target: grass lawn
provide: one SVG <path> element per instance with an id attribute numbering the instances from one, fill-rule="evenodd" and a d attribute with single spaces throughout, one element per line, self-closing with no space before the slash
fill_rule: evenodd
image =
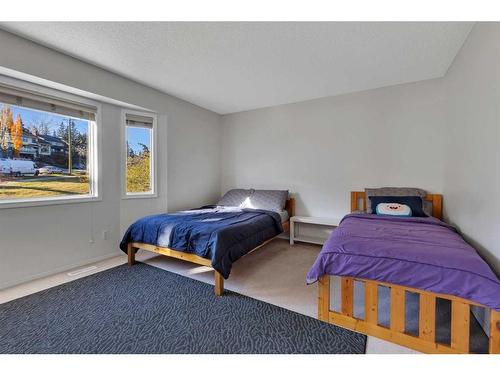
<path id="1" fill-rule="evenodd" d="M 43 177 L 27 179 L 21 179 L 17 181 L 0 181 L 0 199 L 19 199 L 37 197 L 62 196 L 80 194 L 89 194 L 89 182 L 81 182 L 80 176 L 73 176 L 51 177 Z"/>

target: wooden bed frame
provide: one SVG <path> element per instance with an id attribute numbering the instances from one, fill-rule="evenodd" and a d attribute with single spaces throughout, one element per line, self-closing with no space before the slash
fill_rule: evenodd
<path id="1" fill-rule="evenodd" d="M 128 265 L 131 266 L 135 263 L 135 256 L 136 250 L 142 249 L 166 256 L 183 260 L 200 265 L 212 268 L 210 259 L 207 259 L 194 254 L 175 250 L 169 248 L 156 246 L 154 245 L 136 242 L 128 243 L 127 249 L 128 259 Z M 216 296 L 221 296 L 224 291 L 224 280 L 221 274 L 214 270 L 215 287 L 214 291 Z M 295 215 L 295 199 L 293 198 L 287 199 L 285 208 L 290 218 Z M 284 232 L 289 232 L 290 224 L 289 218 L 286 222 L 282 223 Z M 265 245 L 277 237 L 277 236 L 266 241 L 247 253 L 248 254 Z"/>
<path id="2" fill-rule="evenodd" d="M 341 289 L 340 313 L 330 309 L 330 275 L 323 275 L 318 282 L 318 319 L 358 332 L 376 337 L 426 353 L 469 353 L 470 310 L 471 306 L 480 306 L 490 311 L 489 353 L 500 353 L 500 313 L 474 302 L 451 295 L 439 294 L 404 286 L 371 280 L 348 277 L 340 277 Z M 451 344 L 447 345 L 435 342 L 436 323 L 435 318 L 436 298 L 443 298 L 451 301 Z M 419 294 L 419 333 L 416 337 L 405 332 L 405 291 Z M 378 285 L 390 288 L 390 326 L 386 328 L 378 324 Z M 354 308 L 354 281 L 364 282 L 365 289 L 364 304 L 365 312 L 364 319 L 355 318 L 353 314 Z M 351 211 L 366 210 L 366 197 L 364 192 L 351 192 Z M 432 216 L 442 219 L 442 196 L 437 194 L 430 194 L 425 197 L 426 201 L 432 202 Z"/>

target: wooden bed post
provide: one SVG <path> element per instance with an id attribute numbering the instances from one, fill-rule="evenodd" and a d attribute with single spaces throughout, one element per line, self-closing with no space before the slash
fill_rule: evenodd
<path id="1" fill-rule="evenodd" d="M 400 333 L 405 333 L 405 319 L 406 303 L 405 290 L 401 287 L 395 286 L 391 286 L 390 291 L 390 330 Z"/>
<path id="2" fill-rule="evenodd" d="M 490 328 L 490 337 L 489 350 L 490 354 L 500 354 L 500 312 L 491 309 Z"/>
<path id="3" fill-rule="evenodd" d="M 221 296 L 224 292 L 224 281 L 223 277 L 219 272 L 215 271 L 214 270 L 215 286 L 215 295 L 217 296 Z"/>
<path id="4" fill-rule="evenodd" d="M 345 316 L 353 317 L 353 306 L 354 300 L 353 296 L 354 290 L 354 282 L 353 278 L 347 277 L 341 277 L 341 310 L 342 314 L 347 315 Z"/>
<path id="5" fill-rule="evenodd" d="M 128 261 L 128 265 L 131 266 L 135 263 L 135 249 L 132 245 L 132 243 L 128 243 L 127 248 Z"/>
<path id="6" fill-rule="evenodd" d="M 436 299 L 434 295 L 428 294 L 420 294 L 419 301 L 419 338 L 431 342 L 435 342 L 436 320 Z M 454 339 L 453 337 L 454 333 L 453 328 L 452 329 L 452 344 Z M 468 351 L 468 331 L 467 334 L 467 347 L 466 351 Z M 452 317 L 452 326 L 454 325 L 454 320 Z M 466 342 L 464 336 L 462 339 Z M 453 312 L 452 315 L 453 318 Z"/>
<path id="7" fill-rule="evenodd" d="M 459 301 L 452 301 L 451 313 L 451 347 L 465 353 L 469 353 L 470 318 L 470 305 Z"/>
<path id="8" fill-rule="evenodd" d="M 370 281 L 366 280 L 365 283 L 365 318 L 364 318 L 366 322 L 374 325 L 378 325 L 378 284 L 374 281 Z"/>
<path id="9" fill-rule="evenodd" d="M 322 275 L 318 280 L 318 319 L 325 322 L 329 322 L 330 304 L 330 275 Z"/>

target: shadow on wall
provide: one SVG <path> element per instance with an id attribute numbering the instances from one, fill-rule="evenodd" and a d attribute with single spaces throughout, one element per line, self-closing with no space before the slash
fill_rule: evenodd
<path id="1" fill-rule="evenodd" d="M 446 208 L 444 208 L 443 216 L 443 220 L 447 223 L 453 226 L 464 239 L 464 240 L 474 248 L 483 260 L 487 263 L 499 279 L 500 277 L 500 269 L 495 268 L 494 265 L 496 260 L 496 256 L 489 250 L 479 242 L 473 239 L 466 234 L 461 231 L 459 225 L 452 220 L 450 218 L 446 211 Z"/>
<path id="2" fill-rule="evenodd" d="M 493 260 L 495 259 L 495 255 L 490 251 L 478 242 L 474 240 L 464 233 L 460 232 L 459 227 L 452 222 L 450 224 L 457 228 L 459 232 L 463 237 L 466 242 L 476 249 L 481 258 L 487 263 L 495 274 L 500 280 L 500 269 L 496 269 L 493 265 Z"/>
<path id="3" fill-rule="evenodd" d="M 487 263 L 499 279 L 500 277 L 500 270 L 495 268 L 492 266 L 495 255 L 480 243 L 461 232 L 459 226 L 449 218 L 445 210 L 445 214 L 444 218 L 446 222 L 456 228 L 457 230 L 467 243 L 471 245 L 477 252 L 482 259 Z M 489 314 L 486 313 L 486 309 L 472 306 L 472 312 L 480 324 L 483 328 L 485 332 L 489 332 Z"/>
<path id="4" fill-rule="evenodd" d="M 310 212 L 301 197 L 300 193 L 294 193 L 290 192 L 289 196 L 295 198 L 295 215 L 300 216 L 310 216 Z"/>

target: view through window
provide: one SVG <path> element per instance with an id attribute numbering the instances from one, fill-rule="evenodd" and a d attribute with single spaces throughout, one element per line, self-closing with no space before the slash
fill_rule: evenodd
<path id="1" fill-rule="evenodd" d="M 142 194 L 153 194 L 152 158 L 153 119 L 148 117 L 138 116 L 126 114 L 126 191 L 127 195 Z"/>
<path id="2" fill-rule="evenodd" d="M 83 195 L 91 194 L 92 186 L 89 174 L 90 127 L 91 121 L 85 119 L 9 104 L 0 103 L 0 201 L 68 196 Z"/>

